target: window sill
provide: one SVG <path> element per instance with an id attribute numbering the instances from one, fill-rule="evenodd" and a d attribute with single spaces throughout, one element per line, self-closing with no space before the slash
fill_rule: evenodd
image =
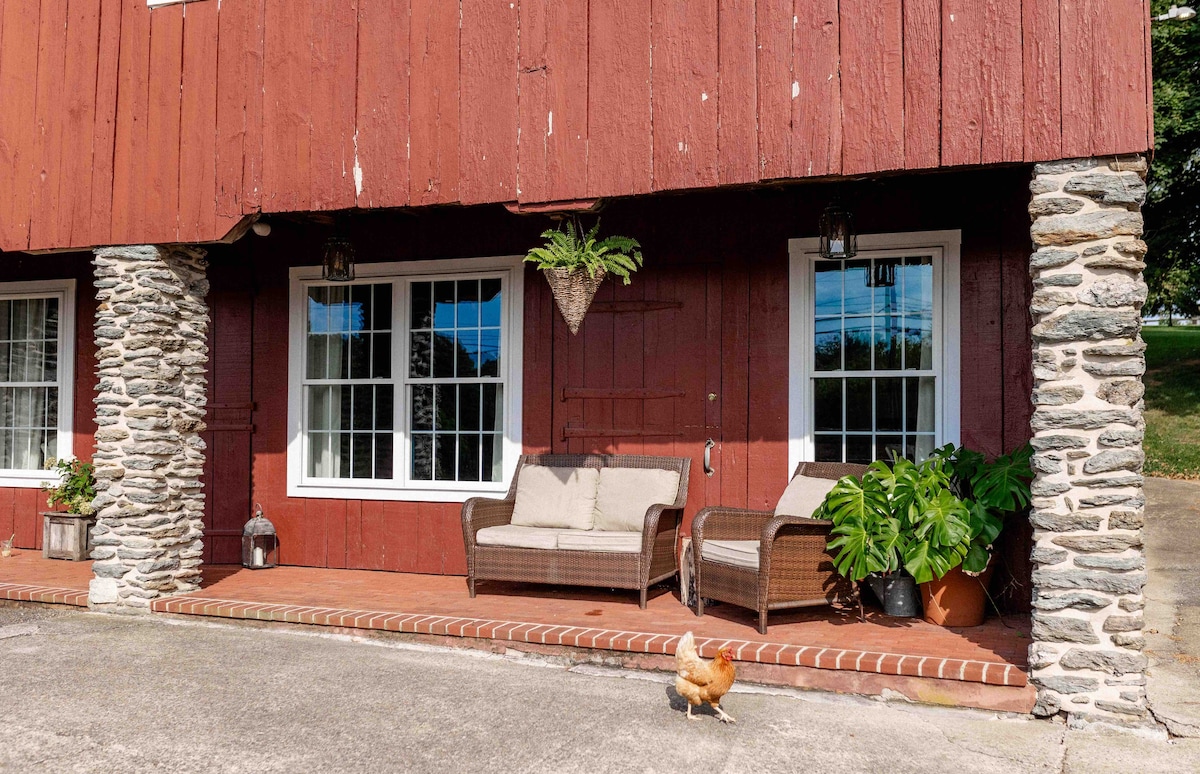
<path id="1" fill-rule="evenodd" d="M 388 501 L 462 503 L 473 497 L 480 497 L 502 499 L 508 490 L 507 485 L 499 484 L 492 488 L 452 489 L 420 488 L 385 488 L 374 486 L 358 486 L 299 485 L 289 484 L 287 488 L 287 497 L 297 498 L 343 500 Z"/>
<path id="2" fill-rule="evenodd" d="M 23 470 L 0 470 L 0 488 L 42 488 L 43 484 L 52 484 L 57 483 L 57 477 L 50 475 L 48 471 L 40 470 L 27 471 Z"/>

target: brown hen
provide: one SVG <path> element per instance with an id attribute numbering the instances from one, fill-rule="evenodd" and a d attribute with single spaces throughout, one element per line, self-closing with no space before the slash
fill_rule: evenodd
<path id="1" fill-rule="evenodd" d="M 688 720 L 699 719 L 692 715 L 692 707 L 707 703 L 715 710 L 722 722 L 736 722 L 734 718 L 726 713 L 719 705 L 721 699 L 733 685 L 736 674 L 732 661 L 733 654 L 730 648 L 722 648 L 711 662 L 707 662 L 699 657 L 692 632 L 687 632 L 680 640 L 675 653 L 677 675 L 676 690 L 688 702 L 687 715 Z"/>

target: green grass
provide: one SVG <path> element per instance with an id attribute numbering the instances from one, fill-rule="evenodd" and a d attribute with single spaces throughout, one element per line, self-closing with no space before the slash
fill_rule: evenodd
<path id="1" fill-rule="evenodd" d="M 1145 470 L 1147 475 L 1175 478 L 1200 479 L 1200 327 L 1145 327 L 1141 334 L 1147 345 L 1146 403 Z"/>

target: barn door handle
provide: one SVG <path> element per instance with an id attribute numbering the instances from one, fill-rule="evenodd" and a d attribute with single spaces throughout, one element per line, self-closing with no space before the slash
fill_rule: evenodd
<path id="1" fill-rule="evenodd" d="M 703 457 L 703 467 L 706 476 L 711 477 L 715 472 L 711 464 L 711 450 L 715 447 L 715 443 L 712 438 L 708 438 L 705 443 L 705 447 Z"/>

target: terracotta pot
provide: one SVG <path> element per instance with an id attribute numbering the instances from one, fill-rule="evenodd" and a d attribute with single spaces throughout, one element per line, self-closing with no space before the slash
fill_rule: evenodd
<path id="1" fill-rule="evenodd" d="M 987 598 L 986 591 L 994 566 L 990 564 L 980 576 L 973 577 L 965 573 L 957 566 L 943 577 L 921 585 L 924 610 L 924 620 L 933 624 L 950 627 L 969 627 L 981 625 L 985 616 Z"/>

